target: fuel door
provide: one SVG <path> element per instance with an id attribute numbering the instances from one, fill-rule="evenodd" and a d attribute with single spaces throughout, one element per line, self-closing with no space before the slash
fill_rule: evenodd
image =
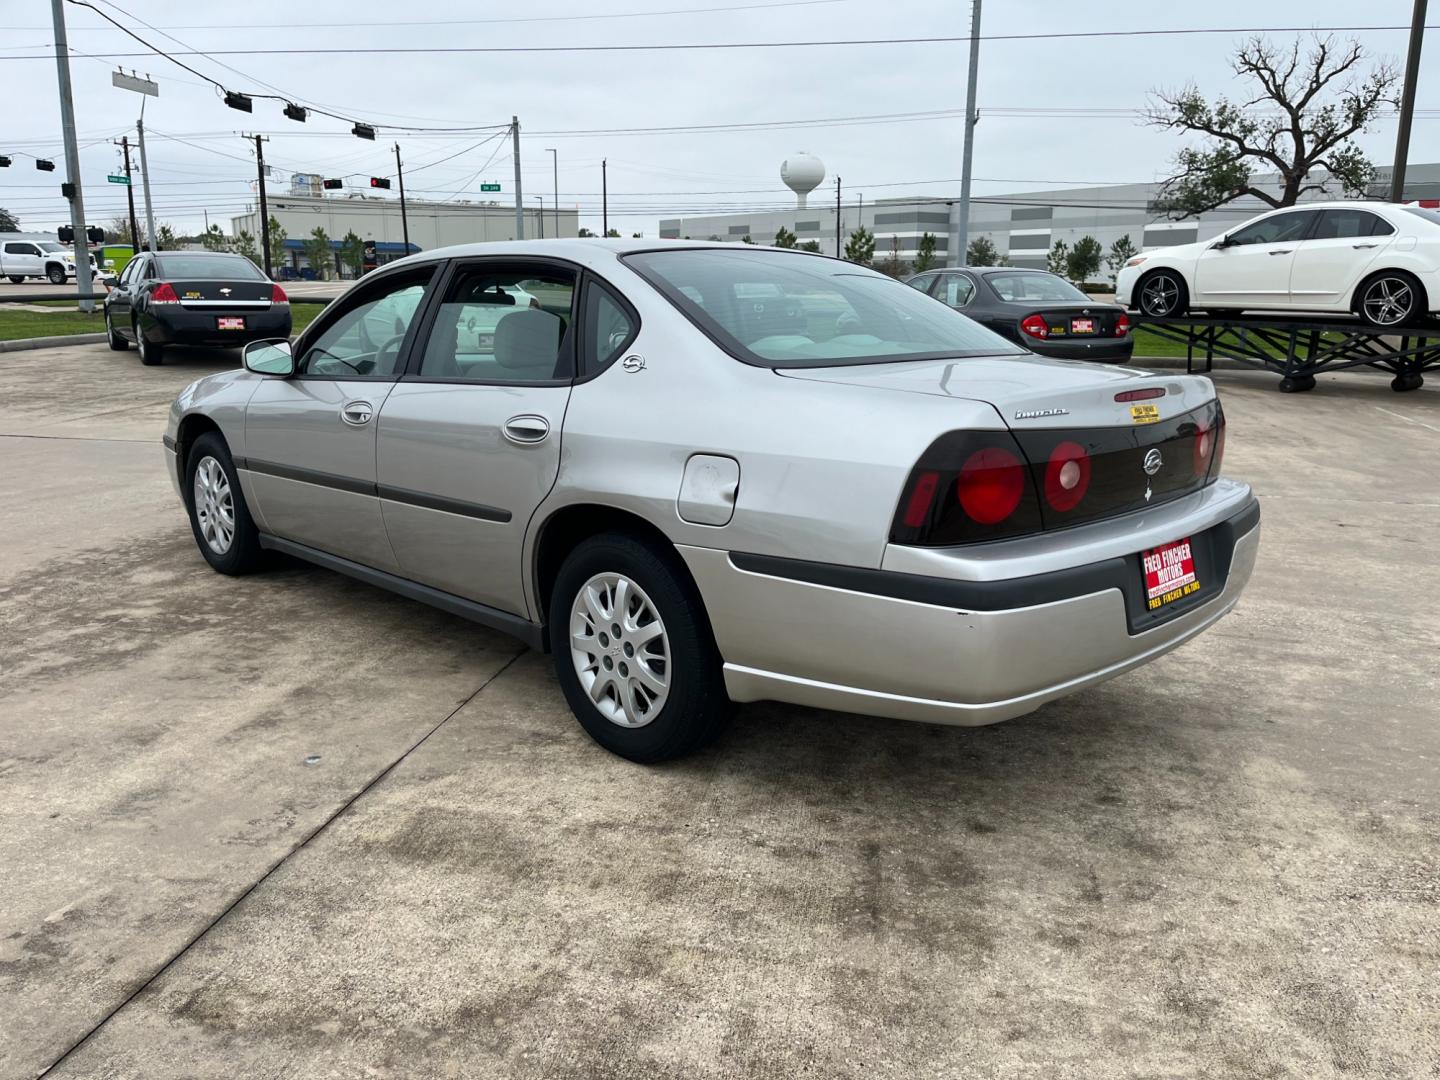
<path id="1" fill-rule="evenodd" d="M 695 525 L 724 526 L 731 520 L 738 492 L 740 469 L 738 462 L 733 458 L 717 455 L 695 454 L 687 461 L 677 501 L 677 512 L 682 519 Z"/>

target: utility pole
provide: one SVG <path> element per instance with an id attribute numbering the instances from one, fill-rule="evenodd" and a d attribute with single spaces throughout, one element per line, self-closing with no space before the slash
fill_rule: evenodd
<path id="1" fill-rule="evenodd" d="M 254 136 L 257 160 L 258 180 L 258 189 L 261 224 L 261 239 L 264 269 L 267 277 L 274 278 L 272 265 L 268 205 L 266 191 L 266 168 L 263 157 L 263 136 L 258 134 Z M 318 273 L 321 268 L 315 268 Z"/>
<path id="2" fill-rule="evenodd" d="M 553 204 L 554 226 L 553 233 L 555 238 L 560 238 L 560 231 L 558 201 L 558 151 L 553 148 L 547 148 L 547 152 L 552 153 L 553 185 Z"/>
<path id="3" fill-rule="evenodd" d="M 1402 91 L 1397 139 L 1391 186 L 1391 202 L 1398 202 L 1402 200 L 1413 114 L 1427 0 L 1414 0 L 1413 15 L 1406 66 L 1405 82 Z"/>
<path id="4" fill-rule="evenodd" d="M 126 189 L 133 254 L 138 254 L 141 250 L 135 206 L 133 184 L 127 184 Z M 122 137 L 121 143 L 124 159 L 125 174 L 128 181 L 132 176 L 132 172 L 128 141 L 128 135 Z"/>
<path id="5" fill-rule="evenodd" d="M 51 0 L 55 39 L 55 50 L 68 182 L 61 188 L 70 203 L 76 273 L 80 311 L 88 313 L 94 312 L 94 297 L 86 218 L 83 200 L 69 63 L 68 43 L 63 10 L 63 0 Z"/>
<path id="6" fill-rule="evenodd" d="M 963 146 L 961 190 L 958 219 L 952 219 L 947 263 L 952 266 L 963 266 L 967 257 L 974 130 L 979 115 L 976 106 L 981 16 L 981 0 L 972 0 L 972 12 L 969 65 L 967 88 L 967 105 Z"/>
<path id="7" fill-rule="evenodd" d="M 520 125 L 517 116 L 512 115 L 512 153 L 514 165 L 515 194 L 516 240 L 523 240 L 525 235 L 524 212 L 521 177 L 520 132 Z"/>
<path id="8" fill-rule="evenodd" d="M 607 159 L 602 159 L 602 237 L 608 236 L 608 182 Z"/>
<path id="9" fill-rule="evenodd" d="M 143 112 L 144 104 L 143 99 L 141 114 L 137 121 L 137 132 L 143 188 L 143 196 L 147 219 L 146 247 L 152 253 L 156 251 L 156 232 L 151 195 L 150 178 L 146 153 L 143 122 Z"/>
<path id="10" fill-rule="evenodd" d="M 397 141 L 394 147 L 397 166 L 397 176 L 399 188 L 400 205 L 402 221 L 402 233 L 405 251 L 405 255 L 409 255 L 408 219 L 403 179 L 403 165 L 401 160 L 400 149 Z"/>
<path id="11" fill-rule="evenodd" d="M 543 200 L 543 195 L 537 195 L 536 197 L 540 204 L 538 220 L 539 224 L 539 239 L 545 238 L 544 227 Z"/>
<path id="12" fill-rule="evenodd" d="M 836 219 L 836 230 L 835 255 L 838 259 L 841 255 L 841 178 L 838 174 L 836 177 L 836 207 L 835 211 Z"/>

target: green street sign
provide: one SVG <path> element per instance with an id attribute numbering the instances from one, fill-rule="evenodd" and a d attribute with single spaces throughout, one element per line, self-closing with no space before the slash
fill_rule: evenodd
<path id="1" fill-rule="evenodd" d="M 129 186 L 131 182 L 129 176 L 119 175 L 108 175 L 107 180 L 111 183 Z"/>
<path id="2" fill-rule="evenodd" d="M 497 193 L 501 191 L 501 185 L 498 183 L 482 183 L 479 190 L 483 193 L 488 192 L 495 192 Z"/>

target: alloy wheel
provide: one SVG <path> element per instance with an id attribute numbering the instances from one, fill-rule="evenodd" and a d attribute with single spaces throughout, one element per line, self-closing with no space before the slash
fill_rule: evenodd
<path id="1" fill-rule="evenodd" d="M 1163 317 L 1172 313 L 1178 304 L 1180 288 L 1177 282 L 1169 275 L 1161 274 L 1148 279 L 1141 292 L 1141 309 L 1145 314 L 1156 317 Z"/>
<path id="2" fill-rule="evenodd" d="M 1362 307 L 1365 317 L 1375 325 L 1390 326 L 1397 325 L 1409 318 L 1414 301 L 1414 294 L 1411 285 L 1405 279 L 1394 277 L 1382 277 L 1375 281 L 1367 288 L 1362 301 Z"/>
<path id="3" fill-rule="evenodd" d="M 663 622 L 648 595 L 631 579 L 619 573 L 601 573 L 590 578 L 574 597 L 570 619 L 570 640 L 572 660 L 580 682 L 594 707 L 610 722 L 625 728 L 641 728 L 653 721 L 665 705 L 670 689 L 670 647 Z"/>
<path id="4" fill-rule="evenodd" d="M 200 531 L 206 543 L 215 554 L 224 555 L 229 551 L 235 535 L 235 511 L 232 493 L 227 474 L 218 460 L 211 456 L 204 456 L 196 466 L 193 483 L 193 505 Z"/>

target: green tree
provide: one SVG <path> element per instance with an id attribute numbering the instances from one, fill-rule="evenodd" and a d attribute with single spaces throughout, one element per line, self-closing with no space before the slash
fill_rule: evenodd
<path id="1" fill-rule="evenodd" d="M 16 232 L 21 231 L 18 220 L 11 212 L 0 206 L 0 232 Z"/>
<path id="2" fill-rule="evenodd" d="M 230 241 L 218 224 L 212 224 L 200 237 L 201 244 L 207 251 L 224 252 L 230 250 Z"/>
<path id="3" fill-rule="evenodd" d="M 874 235 L 863 226 L 859 226 L 851 234 L 845 245 L 845 259 L 861 265 L 870 265 L 874 257 L 875 243 Z"/>
<path id="4" fill-rule="evenodd" d="M 1116 274 L 1128 261 L 1138 253 L 1128 233 L 1113 243 L 1105 259 L 1107 265 L 1112 274 Z"/>
<path id="5" fill-rule="evenodd" d="M 593 238 L 597 235 L 586 227 L 581 227 L 577 234 L 579 238 Z"/>
<path id="6" fill-rule="evenodd" d="M 821 250 L 819 242 L 815 240 L 808 240 L 797 244 L 799 250 L 815 253 L 819 253 Z"/>
<path id="7" fill-rule="evenodd" d="M 605 233 L 605 238 L 619 238 L 621 235 L 618 229 L 612 228 Z"/>
<path id="8" fill-rule="evenodd" d="M 1099 272 L 1104 251 L 1100 243 L 1092 236 L 1088 234 L 1078 239 L 1066 258 L 1066 275 L 1074 282 L 1083 284 Z"/>
<path id="9" fill-rule="evenodd" d="M 922 235 L 918 246 L 914 269 L 916 273 L 922 273 L 934 267 L 937 263 L 936 252 L 936 236 L 927 232 Z"/>
<path id="10" fill-rule="evenodd" d="M 713 234 L 706 238 L 711 242 L 719 241 L 721 238 L 717 235 Z"/>
<path id="11" fill-rule="evenodd" d="M 1255 36 L 1242 43 L 1231 64 L 1237 77 L 1255 90 L 1238 104 L 1222 96 L 1210 103 L 1192 82 L 1178 91 L 1153 91 L 1147 120 L 1154 127 L 1200 137 L 1199 145 L 1183 147 L 1174 158 L 1175 173 L 1163 182 L 1154 209 L 1180 219 L 1201 214 L 1242 195 L 1251 195 L 1271 207 L 1291 206 L 1307 192 L 1325 192 L 1324 181 L 1310 178 L 1315 171 L 1327 172 L 1347 196 L 1364 195 L 1375 171 L 1354 139 L 1388 111 L 1398 77 L 1395 67 L 1383 62 L 1366 67 L 1366 52 L 1358 42 L 1315 36 L 1303 57 L 1300 37 L 1287 48 Z M 1280 190 L 1277 195 L 1253 183 L 1254 170 L 1278 174 Z"/>
<path id="12" fill-rule="evenodd" d="M 774 239 L 773 246 L 781 248 L 791 249 L 795 247 L 797 239 L 795 233 L 790 231 L 782 225 L 777 231 Z"/>
<path id="13" fill-rule="evenodd" d="M 286 231 L 275 217 L 271 216 L 268 220 L 270 259 L 272 271 L 278 273 L 279 268 L 285 263 L 285 249 L 284 245 L 288 235 Z"/>
<path id="14" fill-rule="evenodd" d="M 255 237 L 247 231 L 242 230 L 237 235 L 234 245 L 234 251 L 247 258 L 259 268 L 261 262 Z"/>
<path id="15" fill-rule="evenodd" d="M 178 245 L 178 239 L 173 229 L 169 223 L 162 223 L 157 226 L 156 233 L 156 244 L 157 250 L 175 250 Z"/>
<path id="16" fill-rule="evenodd" d="M 341 253 L 343 262 L 349 267 L 357 279 L 363 274 L 364 250 L 364 240 L 351 229 L 344 237 L 341 242 Z"/>
<path id="17" fill-rule="evenodd" d="M 993 242 L 987 236 L 977 236 L 970 242 L 966 254 L 966 266 L 983 267 L 1001 265 L 998 251 Z"/>
<path id="18" fill-rule="evenodd" d="M 304 254 L 309 265 L 320 278 L 327 280 L 333 256 L 329 237 L 323 227 L 317 226 L 312 231 L 309 238 L 304 241 Z"/>
<path id="19" fill-rule="evenodd" d="M 1064 277 L 1068 272 L 1068 262 L 1069 252 L 1068 245 L 1062 240 L 1057 239 L 1047 255 L 1047 268 L 1051 273 Z"/>
<path id="20" fill-rule="evenodd" d="M 745 244 L 753 245 L 754 241 L 748 233 L 741 238 L 741 242 Z"/>

